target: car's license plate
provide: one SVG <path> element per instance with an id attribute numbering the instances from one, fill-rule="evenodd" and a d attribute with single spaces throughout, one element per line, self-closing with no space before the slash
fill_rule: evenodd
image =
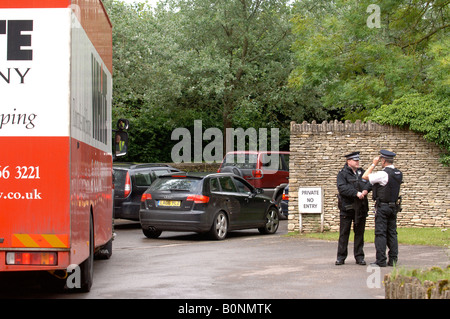
<path id="1" fill-rule="evenodd" d="M 181 201 L 167 200 L 159 200 L 158 202 L 158 206 L 169 207 L 180 207 L 181 203 Z"/>

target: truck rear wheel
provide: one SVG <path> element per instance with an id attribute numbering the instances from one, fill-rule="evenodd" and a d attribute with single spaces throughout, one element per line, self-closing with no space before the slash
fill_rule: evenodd
<path id="1" fill-rule="evenodd" d="M 112 254 L 112 246 L 113 238 L 111 238 L 108 242 L 99 249 L 94 255 L 95 259 L 99 259 L 104 260 L 110 259 L 110 258 Z"/>
<path id="2" fill-rule="evenodd" d="M 81 275 L 81 286 L 80 291 L 85 292 L 89 292 L 91 288 L 93 281 L 93 277 L 94 255 L 94 232 L 93 219 L 91 214 L 90 218 L 89 237 L 89 255 L 87 259 L 80 265 Z"/>

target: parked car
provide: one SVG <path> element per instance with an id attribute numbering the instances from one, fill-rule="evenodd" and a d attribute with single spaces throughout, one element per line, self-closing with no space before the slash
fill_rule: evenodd
<path id="1" fill-rule="evenodd" d="M 264 189 L 267 195 L 272 197 L 272 200 L 277 204 L 280 219 L 286 219 L 287 215 L 282 210 L 281 204 L 284 188 L 288 185 L 289 175 L 289 156 L 290 152 L 278 151 L 235 151 L 233 152 L 228 152 L 224 158 L 218 172 L 230 172 L 242 177 L 255 187 Z"/>
<path id="2" fill-rule="evenodd" d="M 282 184 L 288 183 L 289 175 L 289 152 L 277 151 L 235 151 L 233 152 L 228 152 L 224 158 L 218 172 L 230 172 L 241 176 L 256 188 L 273 189 Z"/>
<path id="3" fill-rule="evenodd" d="M 175 172 L 180 172 L 179 170 L 165 164 L 154 164 L 116 163 L 113 165 L 114 181 L 114 218 L 120 218 L 134 220 L 139 220 L 139 213 L 141 196 L 145 192 L 152 182 L 156 180 L 158 176 Z"/>
<path id="4" fill-rule="evenodd" d="M 281 214 L 286 220 L 288 216 L 289 192 L 289 185 L 287 185 L 283 190 L 280 204 Z"/>
<path id="5" fill-rule="evenodd" d="M 174 174 L 159 177 L 142 196 L 140 215 L 140 221 L 144 235 L 150 238 L 158 238 L 163 231 L 191 231 L 201 233 L 209 233 L 214 239 L 221 240 L 225 238 L 230 230 L 257 228 L 262 234 L 272 234 L 277 231 L 279 223 L 277 207 L 270 197 L 264 195 L 262 189 L 255 188 L 243 178 L 230 173 L 216 173 L 203 176 L 192 176 L 184 174 Z"/>

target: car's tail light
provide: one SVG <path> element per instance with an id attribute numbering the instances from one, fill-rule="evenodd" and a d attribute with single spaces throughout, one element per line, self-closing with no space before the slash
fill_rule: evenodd
<path id="1" fill-rule="evenodd" d="M 203 203 L 204 204 L 208 203 L 210 198 L 208 196 L 200 195 L 189 195 L 186 200 L 189 201 L 194 201 L 194 203 L 199 204 Z"/>
<path id="2" fill-rule="evenodd" d="M 127 172 L 125 181 L 124 192 L 124 197 L 128 197 L 131 192 L 131 181 L 130 177 L 129 172 Z"/>
<path id="3" fill-rule="evenodd" d="M 263 177 L 263 173 L 262 170 L 258 169 L 254 170 L 252 172 L 253 177 L 257 179 L 261 179 Z"/>
<path id="4" fill-rule="evenodd" d="M 282 196 L 282 200 L 287 200 L 288 202 L 289 198 L 289 195 L 288 194 L 284 194 L 283 192 Z"/>
<path id="5" fill-rule="evenodd" d="M 57 265 L 57 252 L 7 252 L 6 257 L 6 264 L 11 265 Z"/>
<path id="6" fill-rule="evenodd" d="M 145 202 L 146 200 L 150 200 L 152 199 L 152 195 L 149 193 L 144 193 L 141 198 L 141 202 Z"/>

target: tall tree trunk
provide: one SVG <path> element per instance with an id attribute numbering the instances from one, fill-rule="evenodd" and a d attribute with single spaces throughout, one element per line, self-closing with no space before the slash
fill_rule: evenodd
<path id="1" fill-rule="evenodd" d="M 231 133 L 231 130 L 226 130 L 232 128 L 232 114 L 234 107 L 234 102 L 231 96 L 226 96 L 223 100 L 223 131 L 224 129 L 223 136 L 223 155 L 225 156 L 227 152 L 228 151 L 232 151 L 234 150 L 233 143 L 233 137 Z"/>

